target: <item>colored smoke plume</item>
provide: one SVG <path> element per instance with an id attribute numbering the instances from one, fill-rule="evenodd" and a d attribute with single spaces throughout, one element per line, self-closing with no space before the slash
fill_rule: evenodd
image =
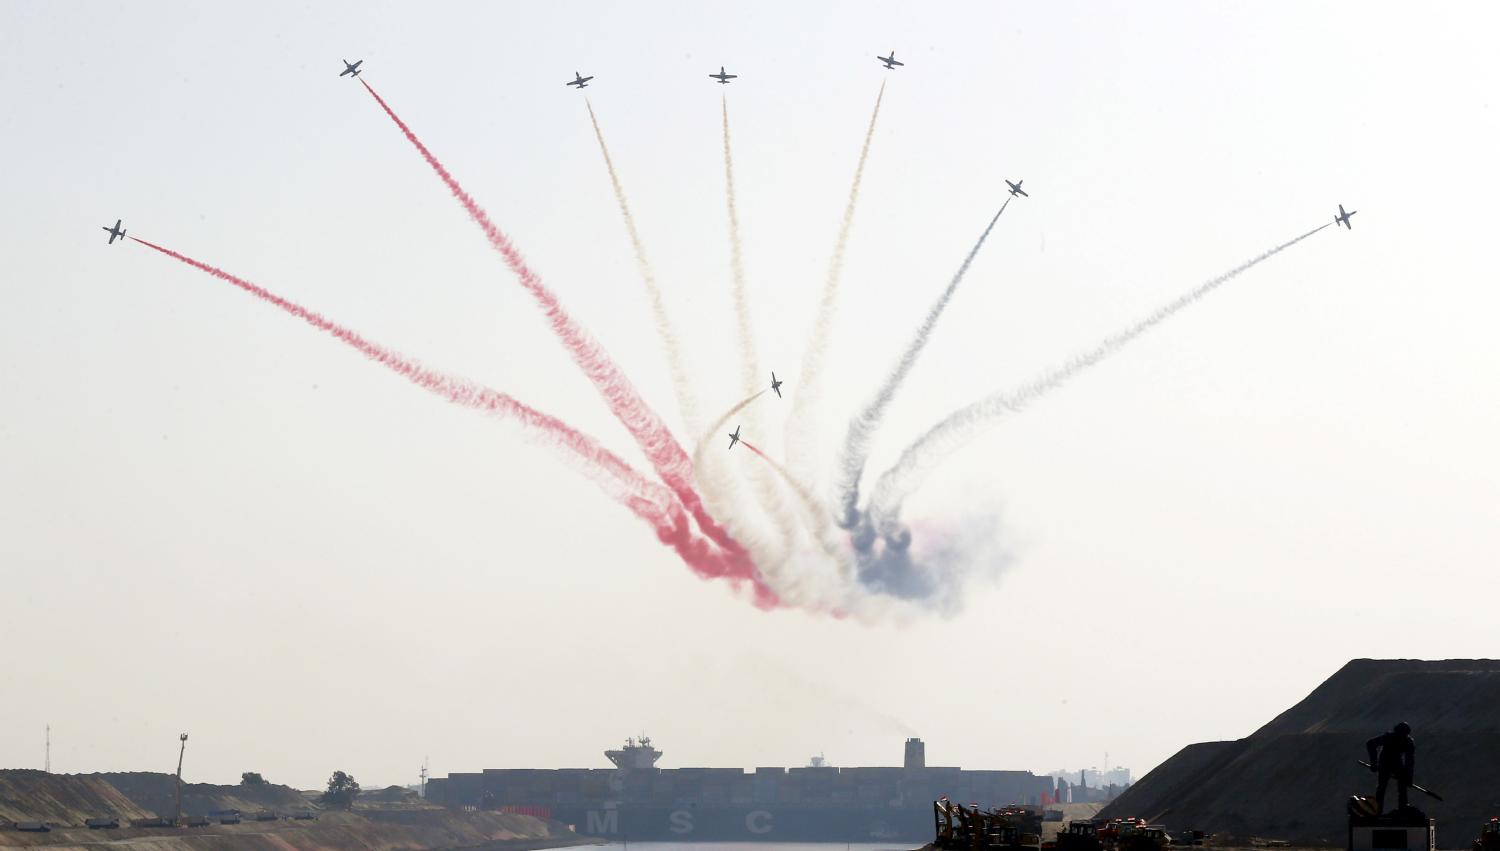
<path id="1" fill-rule="evenodd" d="M 741 439 L 742 444 L 767 464 L 770 469 L 774 471 L 782 482 L 796 494 L 807 517 L 810 527 L 817 528 L 826 525 L 823 521 L 825 513 L 815 496 L 790 473 L 785 467 L 747 440 Z M 816 539 L 827 555 L 842 565 L 843 561 L 827 536 L 815 535 Z"/>
<path id="2" fill-rule="evenodd" d="M 1092 350 L 1073 358 L 1017 390 L 999 392 L 955 411 L 930 429 L 904 451 L 895 465 L 880 477 L 873 491 L 864 528 L 855 535 L 868 538 L 876 531 L 885 539 L 885 544 L 904 550 L 912 537 L 900 521 L 902 503 L 941 460 L 988 428 L 996 418 L 1020 412 L 1079 374 L 1119 351 L 1133 340 L 1248 270 L 1330 226 L 1325 224 L 1268 250 L 1170 301 L 1137 323 L 1108 337 Z"/>
<path id="3" fill-rule="evenodd" d="M 1008 196 L 969 252 L 943 292 L 930 308 L 922 324 L 875 395 L 860 414 L 850 421 L 843 450 L 835 471 L 839 478 L 836 484 L 839 522 L 847 529 L 859 523 L 858 507 L 859 487 L 867 461 L 870 441 L 881 425 L 886 411 L 929 340 L 939 320 L 978 253 L 1011 200 Z"/>
<path id="4" fill-rule="evenodd" d="M 726 95 L 722 98 L 723 144 L 732 281 L 731 294 L 734 308 L 740 353 L 741 376 L 745 393 L 753 392 L 762 380 L 762 369 L 759 359 L 747 291 L 735 187 L 731 138 Z"/>
<path id="5" fill-rule="evenodd" d="M 562 421 L 519 402 L 508 395 L 459 377 L 432 370 L 304 307 L 223 270 L 151 242 L 135 237 L 128 238 L 235 286 L 330 335 L 420 387 L 455 404 L 492 414 L 520 425 L 529 437 L 544 444 L 569 451 L 580 467 L 612 497 L 653 525 L 659 540 L 675 549 L 696 574 L 710 578 L 742 579 L 734 563 L 723 558 L 722 552 L 694 533 L 678 501 L 665 487 L 647 480 L 616 455 Z M 775 605 L 774 595 L 761 595 L 756 601 L 766 606 Z"/>
<path id="6" fill-rule="evenodd" d="M 732 282 L 731 295 L 740 350 L 741 378 L 747 393 L 752 391 L 769 377 L 763 372 L 757 349 L 746 281 L 733 164 L 732 139 L 727 108 L 727 94 L 721 98 L 724 163 Z M 771 470 L 758 466 L 747 473 L 760 504 L 769 514 L 785 547 L 791 547 L 798 535 L 795 519 L 778 484 L 770 476 Z M 761 410 L 756 409 L 746 418 L 753 433 L 761 433 L 763 420 Z"/>
<path id="7" fill-rule="evenodd" d="M 704 534 L 722 549 L 729 575 L 751 581 L 759 604 L 772 605 L 777 596 L 763 581 L 747 553 L 707 512 L 694 486 L 690 459 L 658 415 L 645 403 L 631 383 L 596 342 L 569 315 L 504 234 L 442 164 L 372 87 L 362 79 L 361 83 L 458 200 L 542 309 L 552 328 L 583 373 L 593 383 L 616 418 L 624 425 L 662 480 L 680 500 Z"/>
<path id="8" fill-rule="evenodd" d="M 699 426 L 697 398 L 688 374 L 680 340 L 667 313 L 665 302 L 646 254 L 645 249 L 611 155 L 590 102 L 585 100 L 592 126 L 598 142 L 621 214 L 648 297 L 655 325 L 666 355 L 674 389 L 685 425 L 691 431 Z"/>
<path id="9" fill-rule="evenodd" d="M 846 249 L 852 226 L 863 175 L 876 126 L 885 86 L 882 82 L 863 141 L 821 296 L 808 342 L 799 377 L 803 385 L 795 395 L 785 427 L 788 462 L 800 469 L 811 469 L 816 445 L 816 423 L 807 421 L 812 415 L 809 409 L 817 404 L 823 363 L 830 341 Z"/>

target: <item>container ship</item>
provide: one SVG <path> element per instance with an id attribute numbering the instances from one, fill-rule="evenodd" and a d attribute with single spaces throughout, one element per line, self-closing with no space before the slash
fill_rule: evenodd
<path id="1" fill-rule="evenodd" d="M 988 806 L 1008 804 L 1044 805 L 1053 802 L 1055 779 L 1025 771 L 979 770 L 926 766 L 924 742 L 908 738 L 901 767 L 832 767 L 817 757 L 806 767 L 710 768 L 657 768 L 662 752 L 644 735 L 604 754 L 613 768 L 555 769 L 490 769 L 428 780 L 428 800 L 444 805 L 529 814 L 567 824 L 580 834 L 621 841 L 756 841 L 795 842 L 928 841 L 933 833 L 933 801 L 941 797 Z"/>

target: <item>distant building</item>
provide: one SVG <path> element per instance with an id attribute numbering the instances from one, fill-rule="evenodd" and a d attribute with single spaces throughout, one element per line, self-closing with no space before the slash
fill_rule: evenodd
<path id="1" fill-rule="evenodd" d="M 1071 770 L 1060 769 L 1047 774 L 1059 781 L 1058 802 L 1063 803 L 1108 802 L 1121 794 L 1132 784 L 1131 769 L 1123 767 L 1105 769 L 1091 768 Z"/>

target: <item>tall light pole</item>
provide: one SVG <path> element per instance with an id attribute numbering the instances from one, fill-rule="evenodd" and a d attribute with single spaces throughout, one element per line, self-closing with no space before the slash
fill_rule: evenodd
<path id="1" fill-rule="evenodd" d="M 173 827 L 180 826 L 182 806 L 181 802 L 182 790 L 182 768 L 183 758 L 185 751 L 185 745 L 189 735 L 185 732 L 180 734 L 180 744 L 179 761 L 176 776 L 176 809 L 173 823 Z"/>

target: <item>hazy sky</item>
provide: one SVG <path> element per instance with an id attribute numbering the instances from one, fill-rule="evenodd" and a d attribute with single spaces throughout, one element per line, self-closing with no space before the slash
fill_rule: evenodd
<path id="1" fill-rule="evenodd" d="M 661 765 L 799 765 L 821 750 L 834 765 L 898 764 L 905 735 L 924 737 L 932 764 L 1043 770 L 1111 762 L 1145 770 L 1189 742 L 1246 735 L 1355 656 L 1470 657 L 1500 653 L 1492 621 L 1472 615 L 1500 589 L 1500 335 L 1493 204 L 1499 181 L 1493 3 L 507 3 L 49 3 L 0 1 L 0 502 L 0 767 L 40 767 L 48 721 L 56 771 L 172 769 L 178 731 L 189 731 L 188 779 L 232 783 L 244 769 L 306 787 L 343 768 L 367 783 L 412 782 L 425 756 L 436 774 L 494 767 L 606 766 L 600 751 L 644 730 L 666 753 Z M 358 83 L 337 77 L 341 58 L 363 58 L 368 79 L 464 182 L 687 442 L 641 283 L 582 100 L 596 109 L 708 410 L 738 400 L 720 128 L 721 94 L 729 97 L 747 270 L 762 357 L 796 391 L 803 352 L 877 87 L 888 81 L 850 242 L 816 430 L 832 443 L 999 205 L 1006 176 L 1032 191 L 1002 218 L 874 445 L 877 472 L 945 412 L 1060 363 L 1189 288 L 1331 218 L 1338 203 L 1359 211 L 1352 231 L 1329 229 L 1250 272 L 947 461 L 909 507 L 919 527 L 997 522 L 991 543 L 1011 557 L 997 581 L 973 581 L 958 613 L 840 619 L 799 610 L 759 611 L 722 583 L 703 582 L 589 480 L 507 424 L 442 402 L 246 294 L 133 243 L 107 245 L 99 226 L 113 222 L 294 298 L 431 365 L 484 381 L 573 422 L 639 465 L 640 455 L 557 344 L 499 257 Z M 783 403 L 768 401 L 766 450 L 779 454 Z M 598 77 L 583 94 L 562 86 L 575 70 Z M 704 76 L 722 64 L 742 77 L 723 88 Z M 873 57 L 894 48 L 907 67 L 887 72 Z"/>

